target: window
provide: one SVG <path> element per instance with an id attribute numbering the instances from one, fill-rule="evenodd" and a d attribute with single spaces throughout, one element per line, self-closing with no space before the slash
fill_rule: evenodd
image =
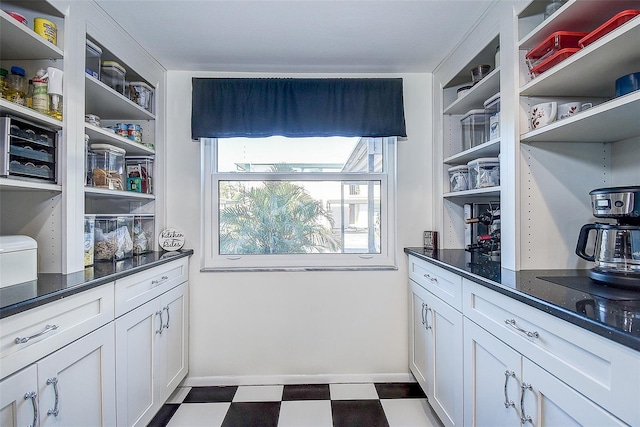
<path id="1" fill-rule="evenodd" d="M 395 267 L 395 138 L 351 138 L 339 137 L 299 138 L 270 137 L 266 138 L 234 138 L 202 139 L 203 165 L 203 269 L 290 269 L 381 268 Z"/>

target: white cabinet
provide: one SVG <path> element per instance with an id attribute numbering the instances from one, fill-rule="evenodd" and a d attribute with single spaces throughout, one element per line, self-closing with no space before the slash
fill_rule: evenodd
<path id="1" fill-rule="evenodd" d="M 181 381 L 186 377 L 188 367 L 188 284 L 186 280 L 177 285 L 166 279 L 159 289 L 166 291 L 150 298 L 145 302 L 115 320 L 117 404 L 117 425 L 123 426 L 146 425 Z M 152 270 L 151 276 L 164 276 L 186 262 L 185 259 Z M 125 278 L 122 283 L 125 288 L 135 285 Z M 121 283 L 116 282 L 117 291 Z"/>
<path id="2" fill-rule="evenodd" d="M 411 292 L 410 297 L 411 318 L 410 323 L 410 369 L 425 392 L 433 409 L 446 426 L 463 426 L 462 397 L 463 386 L 462 365 L 462 314 L 430 291 L 441 276 L 448 276 L 446 271 L 433 266 L 425 266 L 420 270 L 422 281 L 421 285 L 412 278 L 409 282 Z M 419 266 L 422 261 L 409 257 L 414 266 Z M 430 285 L 425 285 L 425 274 L 430 278 L 426 280 Z M 456 275 L 458 284 L 460 286 L 460 277 Z M 438 293 L 437 287 L 434 291 Z"/>
<path id="3" fill-rule="evenodd" d="M 63 426 L 67 425 L 90 426 L 107 425 L 115 425 L 115 378 L 114 327 L 110 323 L 55 352 L 0 382 L 0 420 L 3 425 Z"/>

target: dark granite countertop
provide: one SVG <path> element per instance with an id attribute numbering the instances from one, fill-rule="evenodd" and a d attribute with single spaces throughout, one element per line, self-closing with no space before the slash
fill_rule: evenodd
<path id="1" fill-rule="evenodd" d="M 588 277 L 588 270 L 529 270 L 513 271 L 501 268 L 500 263 L 476 256 L 464 250 L 446 249 L 435 252 L 417 248 L 404 248 L 406 254 L 413 255 L 519 301 L 640 352 L 640 291 L 615 288 L 599 284 Z"/>
<path id="2" fill-rule="evenodd" d="M 93 266 L 78 272 L 67 274 L 43 273 L 38 275 L 37 280 L 7 287 L 0 289 L 0 319 L 31 309 L 107 283 L 172 261 L 176 259 L 193 255 L 194 250 L 181 250 L 173 252 L 152 252 L 135 256 L 131 258 L 115 262 L 105 261 L 96 262 Z"/>

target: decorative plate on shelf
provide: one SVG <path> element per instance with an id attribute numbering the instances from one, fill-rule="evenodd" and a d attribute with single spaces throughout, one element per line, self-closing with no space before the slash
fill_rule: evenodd
<path id="1" fill-rule="evenodd" d="M 179 230 L 172 228 L 167 228 L 160 233 L 158 237 L 158 241 L 159 245 L 163 250 L 168 251 L 175 251 L 179 250 L 184 246 L 185 242 L 185 236 L 183 232 Z"/>

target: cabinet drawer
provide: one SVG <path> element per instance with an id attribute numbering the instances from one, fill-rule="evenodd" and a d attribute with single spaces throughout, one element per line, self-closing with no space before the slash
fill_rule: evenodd
<path id="1" fill-rule="evenodd" d="M 413 256 L 409 256 L 409 277 L 414 281 L 459 311 L 462 311 L 462 277 L 456 274 Z"/>
<path id="2" fill-rule="evenodd" d="M 114 300 L 113 283 L 102 286 L 79 293 L 49 304 L 5 318 L 0 321 L 0 379 L 36 361 L 113 320 L 114 316 Z"/>
<path id="3" fill-rule="evenodd" d="M 188 259 L 186 257 L 124 278 L 116 281 L 115 286 L 115 316 L 118 317 L 156 297 L 175 286 L 188 280 Z"/>
<path id="4" fill-rule="evenodd" d="M 563 320 L 465 279 L 464 284 L 464 315 L 549 372 L 623 420 L 633 425 L 640 425 L 640 411 L 636 400 L 640 393 L 640 353 Z"/>

